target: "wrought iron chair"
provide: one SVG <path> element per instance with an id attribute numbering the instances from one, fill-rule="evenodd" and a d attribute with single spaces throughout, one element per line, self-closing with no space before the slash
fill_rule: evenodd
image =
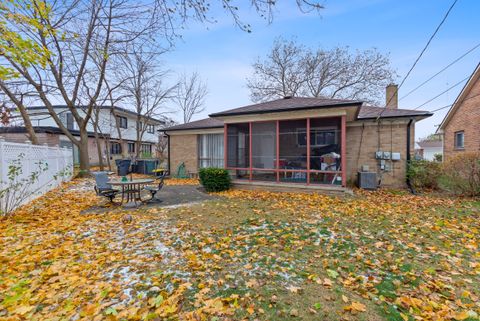
<path id="1" fill-rule="evenodd" d="M 94 188 L 96 193 L 98 196 L 102 196 L 107 198 L 112 202 L 115 197 L 120 191 L 112 188 L 111 184 L 108 183 L 108 177 L 107 172 L 93 172 L 94 178 L 95 176 L 96 185 Z"/>
<path id="2" fill-rule="evenodd" d="M 164 184 L 164 180 L 166 175 L 167 175 L 167 171 L 163 171 L 157 178 L 159 181 L 159 183 L 155 185 L 149 186 L 145 186 L 144 189 L 145 190 L 149 191 L 151 195 L 151 197 L 149 201 L 153 201 L 155 197 L 156 194 L 163 188 Z"/>

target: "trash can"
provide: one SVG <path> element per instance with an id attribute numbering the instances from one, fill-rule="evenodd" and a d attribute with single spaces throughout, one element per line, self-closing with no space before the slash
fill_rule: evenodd
<path id="1" fill-rule="evenodd" d="M 146 160 L 145 163 L 145 174 L 153 174 L 153 170 L 155 170 L 157 168 L 158 164 L 158 160 Z"/>
<path id="2" fill-rule="evenodd" d="M 144 174 L 144 160 L 137 160 L 136 163 L 137 164 L 135 173 L 142 174 Z"/>
<path id="3" fill-rule="evenodd" d="M 118 176 L 125 176 L 129 173 L 129 169 L 131 162 L 131 160 L 127 159 L 119 159 L 115 161 L 117 168 L 117 172 Z"/>

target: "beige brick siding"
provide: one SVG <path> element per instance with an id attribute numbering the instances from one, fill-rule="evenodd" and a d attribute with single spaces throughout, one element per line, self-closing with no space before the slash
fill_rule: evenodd
<path id="1" fill-rule="evenodd" d="M 382 182 L 382 186 L 393 188 L 405 188 L 406 172 L 406 130 L 408 120 L 384 121 L 380 124 L 380 150 L 384 151 L 401 153 L 401 161 L 386 161 L 391 167 L 391 171 L 387 172 L 380 172 L 379 163 L 375 158 L 375 152 L 379 150 L 378 143 L 378 126 L 372 121 L 365 122 L 364 128 L 359 122 L 347 123 L 347 181 L 351 184 L 355 183 L 357 178 L 357 172 L 361 169 L 362 165 L 368 165 L 370 171 L 376 171 L 381 174 Z M 197 134 L 189 134 L 187 135 L 174 135 L 170 136 L 170 150 L 171 154 L 170 165 L 174 172 L 183 161 L 189 173 L 197 173 L 198 159 Z M 411 155 L 413 155 L 414 137 L 414 131 L 415 123 L 413 122 L 411 126 Z"/>
<path id="2" fill-rule="evenodd" d="M 175 173 L 179 165 L 184 161 L 186 168 L 187 172 L 195 174 L 198 172 L 198 161 L 197 134 L 189 134 L 187 135 L 171 135 L 170 138 L 170 165 L 172 173 Z"/>
<path id="3" fill-rule="evenodd" d="M 347 124 L 347 140 L 346 144 L 347 154 L 347 182 L 351 184 L 357 181 L 357 172 L 361 169 L 362 165 L 369 165 L 369 171 L 376 171 L 381 175 L 383 187 L 397 188 L 401 188 L 405 187 L 406 173 L 406 161 L 407 121 L 385 121 L 384 119 L 379 127 L 371 121 L 359 126 L 357 122 Z M 375 159 L 375 152 L 379 150 L 390 152 L 400 152 L 401 156 L 401 161 L 386 161 L 391 167 L 391 171 L 387 172 L 380 172 L 379 161 Z M 414 122 L 412 122 L 411 129 L 411 155 L 413 155 L 414 133 Z M 379 143 L 379 134 L 380 136 L 380 146 Z"/>
<path id="4" fill-rule="evenodd" d="M 459 152 L 468 151 L 480 151 L 480 79 L 473 84 L 472 88 L 463 101 L 458 106 L 444 130 L 444 159 L 447 160 Z M 455 132 L 459 131 L 464 131 L 464 149 L 455 149 Z"/>

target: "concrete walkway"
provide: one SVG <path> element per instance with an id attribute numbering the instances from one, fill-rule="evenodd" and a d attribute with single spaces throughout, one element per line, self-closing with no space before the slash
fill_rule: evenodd
<path id="1" fill-rule="evenodd" d="M 161 191 L 157 192 L 156 198 L 162 202 L 152 202 L 147 204 L 147 206 L 164 207 L 168 206 L 172 206 L 190 203 L 196 203 L 208 200 L 217 198 L 216 196 L 210 195 L 203 191 L 201 187 L 193 185 L 173 185 L 169 186 L 164 186 Z"/>

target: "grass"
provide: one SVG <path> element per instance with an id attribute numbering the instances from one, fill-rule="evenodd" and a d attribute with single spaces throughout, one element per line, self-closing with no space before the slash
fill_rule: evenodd
<path id="1" fill-rule="evenodd" d="M 65 189 L 50 194 L 21 210 L 13 217 L 0 223 L 0 240 L 9 244 L 0 254 L 0 288 L 0 318 L 11 315 L 36 320 L 51 318 L 88 318 L 128 320 L 155 318 L 196 320 L 203 317 L 210 320 L 382 320 L 477 319 L 480 312 L 480 256 L 478 247 L 480 226 L 480 201 L 384 192 L 357 192 L 355 197 L 342 199 L 318 195 L 236 191 L 219 193 L 217 199 L 189 206 L 173 208 L 143 208 L 133 211 L 109 207 L 97 212 L 88 209 L 98 201 L 91 193 L 70 193 Z M 122 216 L 131 214 L 134 222 L 122 224 Z M 56 303 L 60 296 L 64 302 L 61 308 Z"/>

